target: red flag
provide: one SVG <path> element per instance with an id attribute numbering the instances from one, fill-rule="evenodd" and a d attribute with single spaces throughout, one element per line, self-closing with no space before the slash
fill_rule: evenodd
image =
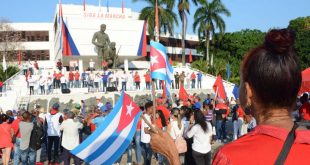
<path id="1" fill-rule="evenodd" d="M 142 55 L 143 57 L 147 56 L 147 34 L 146 36 L 147 23 L 148 22 L 144 21 L 143 34 L 143 39 L 142 43 L 143 41 L 142 46 Z"/>
<path id="2" fill-rule="evenodd" d="M 166 98 L 167 94 L 165 93 L 167 93 L 165 83 L 163 80 L 161 80 L 162 84 L 163 94 L 162 92 L 162 97 L 163 99 Z"/>
<path id="3" fill-rule="evenodd" d="M 155 34 L 156 40 L 157 41 L 159 41 L 159 25 L 158 10 L 158 0 L 156 0 L 155 16 L 155 28 L 156 36 Z"/>
<path id="4" fill-rule="evenodd" d="M 85 12 L 86 10 L 86 0 L 84 0 L 83 4 L 83 8 Z"/>
<path id="5" fill-rule="evenodd" d="M 18 54 L 18 65 L 21 65 L 21 53 L 19 49 Z"/>
<path id="6" fill-rule="evenodd" d="M 170 56 L 169 61 L 170 65 L 173 65 L 173 62 L 171 57 Z"/>
<path id="7" fill-rule="evenodd" d="M 189 95 L 188 94 L 184 88 L 182 84 L 180 84 L 179 96 L 179 100 L 180 99 L 184 102 L 185 102 L 189 99 Z"/>
<path id="8" fill-rule="evenodd" d="M 190 48 L 189 58 L 189 62 L 192 63 L 192 52 Z"/>
<path id="9" fill-rule="evenodd" d="M 124 13 L 124 0 L 122 0 L 122 13 Z"/>
<path id="10" fill-rule="evenodd" d="M 219 98 L 226 99 L 226 94 L 223 84 L 221 76 L 222 75 L 218 75 L 218 76 L 213 86 L 213 89 L 215 93 L 216 93 Z"/>

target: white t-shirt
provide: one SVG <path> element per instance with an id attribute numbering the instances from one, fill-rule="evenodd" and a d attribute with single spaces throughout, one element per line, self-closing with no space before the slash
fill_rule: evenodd
<path id="1" fill-rule="evenodd" d="M 68 119 L 64 121 L 63 122 L 60 127 L 60 131 L 61 129 L 63 131 L 62 140 L 62 145 L 65 149 L 69 150 L 73 150 L 75 147 L 79 145 L 79 129 L 82 129 L 83 125 L 78 121 L 76 121 L 72 119 Z"/>
<path id="2" fill-rule="evenodd" d="M 187 132 L 187 137 L 191 138 L 192 137 L 193 137 L 193 141 L 192 148 L 193 150 L 200 153 L 205 154 L 211 151 L 211 146 L 210 142 L 212 134 L 212 127 L 210 123 L 208 121 L 207 124 L 207 130 L 208 131 L 204 132 L 200 125 L 196 124 Z"/>
<path id="3" fill-rule="evenodd" d="M 47 113 L 45 117 L 45 119 L 47 123 L 48 128 L 47 130 L 48 136 L 56 136 L 60 137 L 60 126 L 59 119 L 62 115 L 59 113 L 58 113 L 54 115 L 49 114 L 51 113 Z"/>
<path id="4" fill-rule="evenodd" d="M 141 142 L 144 143 L 150 143 L 150 138 L 151 140 L 150 134 L 146 134 L 144 130 L 144 128 L 151 128 L 143 121 L 145 120 L 142 120 L 141 125 Z M 151 116 L 147 114 L 144 114 L 145 119 L 150 123 L 151 123 Z"/>
<path id="5" fill-rule="evenodd" d="M 66 83 L 66 79 L 63 75 L 60 79 L 61 83 Z"/>
<path id="6" fill-rule="evenodd" d="M 95 62 L 89 62 L 89 64 L 90 68 L 94 68 Z"/>
<path id="7" fill-rule="evenodd" d="M 169 133 L 173 140 L 174 138 L 174 140 L 179 136 L 183 136 L 184 130 L 184 126 L 181 120 L 181 130 L 178 126 L 178 122 L 176 121 L 172 121 L 171 124 L 171 129 Z"/>

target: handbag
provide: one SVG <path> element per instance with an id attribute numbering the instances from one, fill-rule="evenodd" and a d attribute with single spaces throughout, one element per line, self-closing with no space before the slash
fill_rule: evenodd
<path id="1" fill-rule="evenodd" d="M 178 135 L 176 135 L 176 133 L 174 134 L 177 136 L 175 142 L 176 147 L 179 154 L 187 152 L 187 144 L 185 140 L 182 136 Z M 176 131 L 172 128 L 174 131 L 174 132 Z"/>

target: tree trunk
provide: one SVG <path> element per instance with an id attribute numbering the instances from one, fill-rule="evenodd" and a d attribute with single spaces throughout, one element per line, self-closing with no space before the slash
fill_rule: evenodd
<path id="1" fill-rule="evenodd" d="M 210 61 L 208 60 L 210 60 L 209 55 L 209 46 L 210 40 L 209 39 L 210 33 L 208 29 L 206 32 L 206 60 L 209 65 Z"/>
<path id="2" fill-rule="evenodd" d="M 182 65 L 185 66 L 185 13 L 183 10 L 182 15 Z"/>

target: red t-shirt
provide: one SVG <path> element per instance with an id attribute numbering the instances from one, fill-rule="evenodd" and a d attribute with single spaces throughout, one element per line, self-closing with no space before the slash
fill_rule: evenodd
<path id="1" fill-rule="evenodd" d="M 3 87 L 3 83 L 4 82 L 0 81 L 0 87 Z"/>
<path id="2" fill-rule="evenodd" d="M 162 127 L 162 122 L 160 118 L 156 118 L 156 127 L 157 127 L 162 130 L 163 126 Z"/>
<path id="3" fill-rule="evenodd" d="M 237 108 L 238 117 L 242 117 L 240 118 L 244 117 L 244 113 L 243 109 L 239 106 L 238 110 Z"/>
<path id="4" fill-rule="evenodd" d="M 75 80 L 79 80 L 80 75 L 79 72 L 76 72 L 74 75 Z"/>
<path id="5" fill-rule="evenodd" d="M 11 135 L 11 125 L 6 122 L 5 122 L 1 124 L 0 125 L 0 148 L 13 147 L 13 145 Z"/>
<path id="6" fill-rule="evenodd" d="M 19 117 L 17 118 L 13 121 L 11 125 L 14 132 L 14 134 L 16 134 L 19 128 L 19 124 L 21 120 Z M 20 130 L 19 133 L 17 135 L 18 138 L 22 137 L 21 136 Z"/>
<path id="7" fill-rule="evenodd" d="M 265 125 L 260 125 L 255 128 L 254 131 L 246 135 L 235 141 L 225 145 L 221 148 L 219 150 L 214 157 L 212 165 L 235 165 L 244 164 L 274 164 L 282 148 L 289 131 L 283 128 Z M 296 130 L 296 138 L 288 156 L 285 163 L 287 165 L 298 165 L 309 164 L 310 158 L 307 154 L 310 153 L 310 131 L 306 130 Z"/>
<path id="8" fill-rule="evenodd" d="M 194 79 L 196 79 L 196 75 L 193 73 L 192 72 L 191 77 L 192 81 Z"/>
<path id="9" fill-rule="evenodd" d="M 60 80 L 60 79 L 63 75 L 61 73 L 57 73 L 59 74 L 56 74 L 56 79 L 59 80 Z"/>
<path id="10" fill-rule="evenodd" d="M 151 82 L 151 79 L 150 74 L 146 74 L 144 75 L 145 79 L 145 82 Z"/>
<path id="11" fill-rule="evenodd" d="M 69 75 L 69 81 L 73 81 L 74 79 L 74 73 L 70 72 Z"/>
<path id="12" fill-rule="evenodd" d="M 309 102 L 305 102 L 300 108 L 299 111 L 301 116 L 302 115 L 303 115 L 303 119 L 306 120 L 310 120 L 310 103 Z"/>
<path id="13" fill-rule="evenodd" d="M 163 105 L 160 105 L 156 107 L 156 110 L 161 110 L 163 113 L 166 119 L 168 120 L 170 116 L 170 112 L 167 108 L 167 107 Z"/>
<path id="14" fill-rule="evenodd" d="M 134 77 L 134 81 L 136 82 L 140 82 L 140 76 L 137 74 L 135 74 Z"/>

